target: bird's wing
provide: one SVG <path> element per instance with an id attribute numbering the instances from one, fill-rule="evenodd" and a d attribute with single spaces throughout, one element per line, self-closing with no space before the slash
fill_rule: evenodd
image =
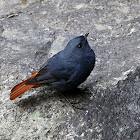
<path id="1" fill-rule="evenodd" d="M 74 72 L 75 70 L 73 66 L 68 64 L 69 63 L 65 63 L 65 61 L 61 59 L 58 58 L 60 57 L 54 56 L 56 57 L 52 57 L 47 63 L 43 65 L 38 73 L 33 79 L 29 80 L 26 84 L 48 84 L 62 80 L 66 80 L 65 81 L 69 80 L 69 79 Z"/>

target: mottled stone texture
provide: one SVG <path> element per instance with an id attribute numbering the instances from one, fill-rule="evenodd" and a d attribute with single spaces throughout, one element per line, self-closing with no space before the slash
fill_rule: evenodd
<path id="1" fill-rule="evenodd" d="M 0 3 L 0 92 L 0 140 L 12 139 L 13 140 L 70 140 L 128 140 L 140 140 L 140 4 L 139 0 L 51 0 L 1 0 Z M 9 101 L 9 94 L 11 89 L 14 85 L 27 78 L 34 72 L 51 56 L 64 48 L 67 42 L 74 37 L 85 33 L 90 32 L 88 40 L 90 44 L 95 51 L 96 55 L 96 64 L 95 68 L 87 80 L 80 86 L 80 90 L 78 90 L 73 93 L 66 93 L 65 98 L 71 102 L 80 102 L 74 105 L 82 109 L 73 109 L 58 92 L 52 91 L 46 87 L 30 90 L 21 97 L 13 101 Z"/>

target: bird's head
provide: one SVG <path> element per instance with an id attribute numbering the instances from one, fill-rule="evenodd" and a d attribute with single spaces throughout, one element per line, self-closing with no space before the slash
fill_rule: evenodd
<path id="1" fill-rule="evenodd" d="M 86 35 L 79 36 L 69 41 L 65 49 L 63 50 L 69 53 L 76 53 L 78 56 L 78 54 L 86 52 L 86 50 L 90 49 L 90 47 L 88 43 L 87 38 L 89 33 L 84 34 Z"/>

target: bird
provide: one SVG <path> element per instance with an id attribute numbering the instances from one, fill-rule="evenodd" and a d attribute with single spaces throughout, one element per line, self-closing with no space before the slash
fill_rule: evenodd
<path id="1" fill-rule="evenodd" d="M 64 49 L 59 52 L 46 61 L 41 68 L 28 79 L 18 84 L 12 88 L 10 95 L 10 100 L 13 100 L 20 96 L 25 92 L 32 88 L 36 88 L 42 86 L 47 85 L 51 88 L 57 91 L 62 92 L 66 91 L 71 90 L 77 87 L 86 80 L 88 76 L 89 76 L 95 65 L 95 54 L 93 50 L 89 45 L 87 38 L 89 34 L 90 33 L 86 33 L 85 35 L 78 36 L 70 40 Z"/>

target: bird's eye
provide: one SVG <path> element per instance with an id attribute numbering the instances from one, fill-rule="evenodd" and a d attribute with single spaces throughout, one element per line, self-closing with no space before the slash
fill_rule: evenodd
<path id="1" fill-rule="evenodd" d="M 77 47 L 80 48 L 83 46 L 80 44 L 78 44 Z"/>

